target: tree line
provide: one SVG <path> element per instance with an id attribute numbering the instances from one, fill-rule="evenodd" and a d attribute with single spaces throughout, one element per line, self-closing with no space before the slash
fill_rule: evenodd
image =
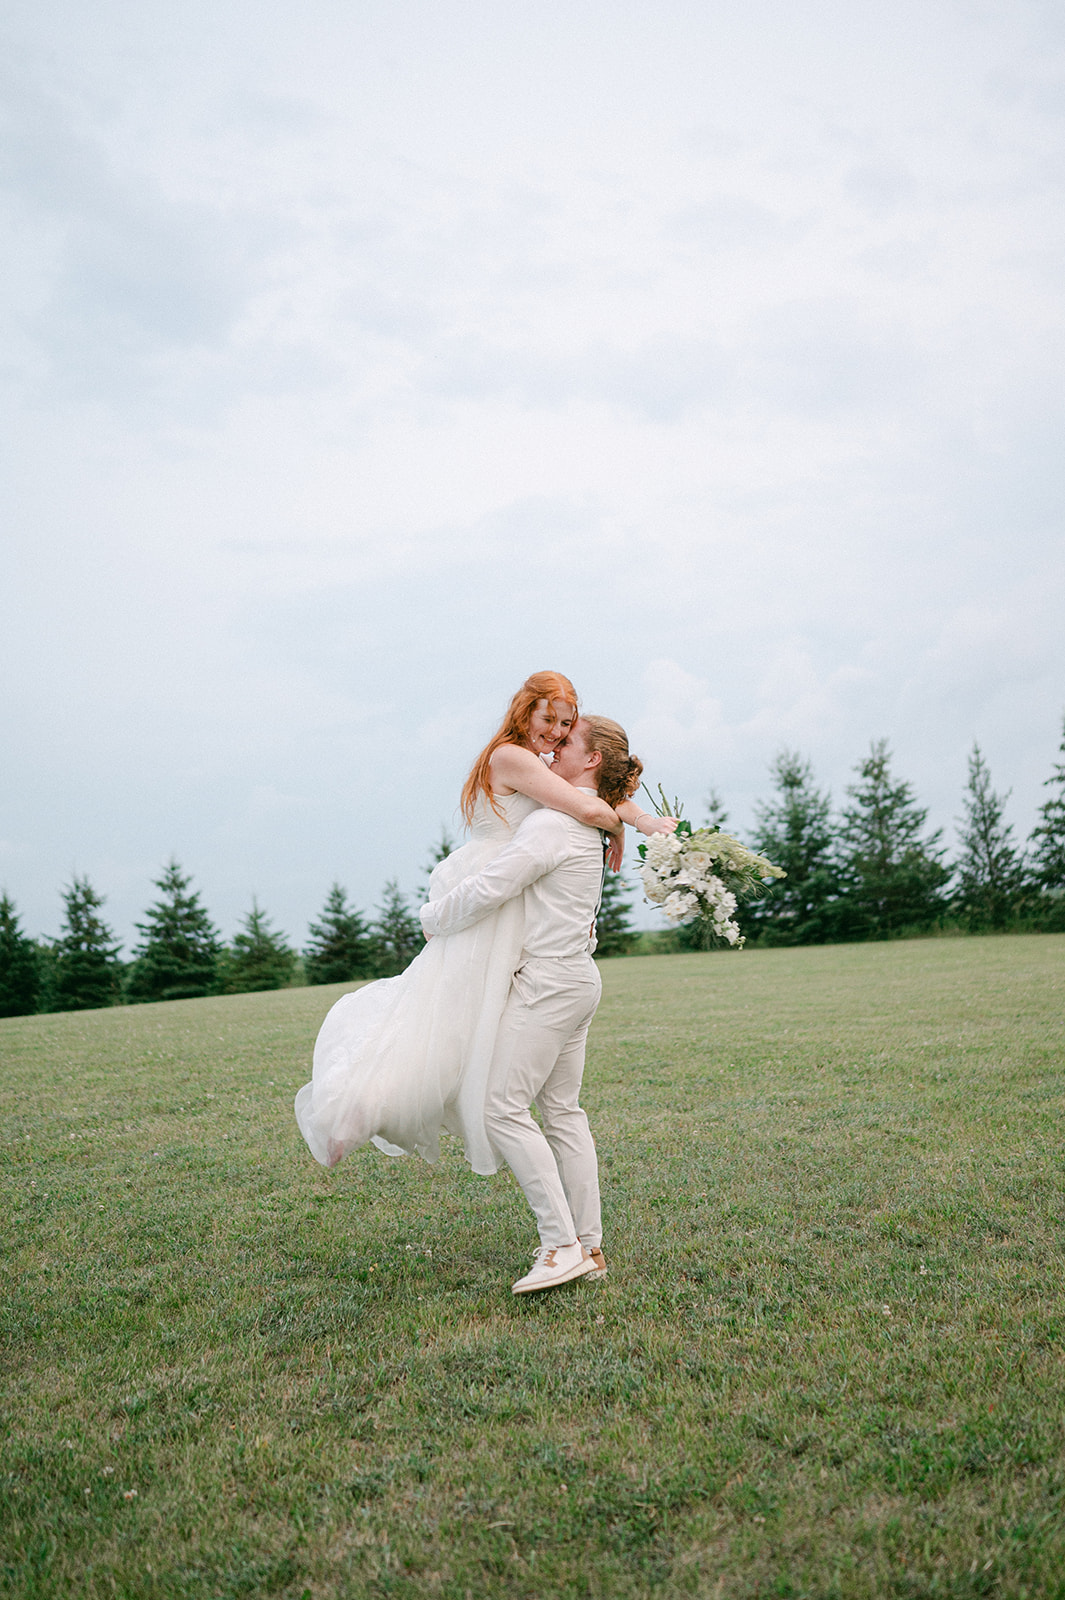
<path id="1" fill-rule="evenodd" d="M 375 918 L 369 919 L 350 903 L 344 887 L 334 882 L 318 920 L 310 925 L 305 949 L 299 954 L 276 929 L 256 898 L 230 945 L 224 943 L 190 877 L 173 858 L 155 882 L 160 896 L 136 925 L 140 938 L 128 962 L 121 960 L 121 945 L 101 915 L 105 901 L 86 877 L 76 875 L 62 893 L 64 912 L 61 934 L 56 940 L 33 941 L 22 931 L 15 906 L 6 894 L 0 896 L 0 1016 L 70 1010 L 277 989 L 297 983 L 320 984 L 392 975 L 403 970 L 424 943 L 420 922 L 394 879 L 387 883 Z"/>
<path id="2" fill-rule="evenodd" d="M 949 929 L 974 933 L 1012 930 L 1065 931 L 1065 722 L 1059 756 L 1044 787 L 1049 790 L 1027 842 L 1019 844 L 1005 815 L 1009 794 L 996 792 L 988 766 L 977 742 L 970 753 L 955 852 L 950 859 L 941 829 L 927 831 L 927 810 L 919 805 L 911 785 L 894 774 L 887 741 L 876 741 L 855 769 L 855 781 L 846 788 L 847 803 L 835 811 L 829 793 L 818 786 L 810 762 L 797 752 L 782 750 L 771 765 L 774 797 L 756 806 L 752 845 L 788 874 L 762 898 L 743 907 L 741 921 L 748 943 L 794 945 L 891 938 Z M 696 923 L 671 936 L 680 947 L 697 947 L 704 935 Z"/>
<path id="3" fill-rule="evenodd" d="M 793 945 L 900 937 L 951 927 L 971 933 L 1004 930 L 1065 931 L 1065 722 L 1060 757 L 1044 786 L 1050 791 L 1025 846 L 1016 842 L 1004 812 L 1010 795 L 997 793 L 979 745 L 970 753 L 956 855 L 949 861 L 941 830 L 930 831 L 910 784 L 894 775 L 887 741 L 874 742 L 846 791 L 849 804 L 834 812 L 830 794 L 818 787 L 809 759 L 783 749 L 771 764 L 773 797 L 756 807 L 752 846 L 783 868 L 788 876 L 740 913 L 748 944 Z M 403 970 L 424 944 L 419 918 L 394 878 L 387 883 L 373 919 L 353 907 L 341 884 L 334 882 L 299 954 L 274 927 L 255 899 L 232 943 L 224 944 L 188 874 L 172 859 L 155 882 L 159 897 L 136 925 L 140 938 L 128 962 L 101 913 L 105 902 L 86 877 L 76 875 L 63 892 L 64 920 L 57 940 L 33 940 L 22 931 L 16 908 L 6 893 L 0 896 L 0 1016 L 276 989 L 296 983 L 322 984 L 393 975 Z M 703 947 L 707 932 L 697 923 L 650 936 L 637 934 L 631 923 L 631 887 L 620 877 L 607 877 L 598 923 L 600 957 L 628 953 L 635 946 L 666 951 Z M 715 793 L 707 797 L 708 821 L 723 827 L 728 819 Z M 455 847 L 445 829 L 430 856 L 429 870 Z M 427 898 L 427 880 L 416 902 Z"/>

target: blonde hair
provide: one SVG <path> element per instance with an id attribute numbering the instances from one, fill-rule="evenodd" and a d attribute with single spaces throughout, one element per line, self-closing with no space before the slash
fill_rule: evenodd
<path id="1" fill-rule="evenodd" d="M 588 752 L 597 751 L 602 757 L 598 770 L 598 796 L 613 807 L 631 796 L 638 787 L 643 770 L 643 761 L 629 753 L 628 740 L 624 729 L 612 719 L 599 716 L 581 716 L 580 721 L 580 733 Z"/>
<path id="2" fill-rule="evenodd" d="M 529 749 L 529 731 L 534 710 L 541 700 L 563 702 L 572 706 L 576 717 L 579 707 L 576 691 L 569 679 L 560 673 L 545 671 L 531 675 L 512 698 L 499 729 L 477 758 L 462 790 L 461 809 L 467 825 L 472 823 L 477 800 L 483 794 L 498 816 L 502 814 L 492 794 L 490 764 L 493 753 L 503 744 L 514 744 Z"/>

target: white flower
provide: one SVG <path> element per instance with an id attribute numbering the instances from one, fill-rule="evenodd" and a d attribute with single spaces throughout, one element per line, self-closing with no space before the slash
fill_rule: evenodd
<path id="1" fill-rule="evenodd" d="M 668 892 L 657 877 L 648 872 L 642 875 L 644 890 L 647 899 L 653 903 L 660 904 L 666 899 Z"/>
<path id="2" fill-rule="evenodd" d="M 655 834 L 647 842 L 644 859 L 649 865 L 658 870 L 672 865 L 682 846 L 682 841 L 678 840 L 675 835 Z"/>
<path id="3" fill-rule="evenodd" d="M 697 914 L 699 907 L 698 897 L 689 891 L 673 891 L 665 900 L 662 905 L 663 912 L 671 920 L 677 922 L 687 921 Z"/>
<path id="4" fill-rule="evenodd" d="M 765 878 L 785 876 L 781 870 L 728 834 L 713 828 L 701 828 L 692 833 L 651 835 L 645 846 L 640 874 L 647 900 L 659 906 L 671 922 L 688 922 L 701 915 L 719 941 L 741 949 L 745 941 L 734 918 L 738 900 L 759 892 Z"/>

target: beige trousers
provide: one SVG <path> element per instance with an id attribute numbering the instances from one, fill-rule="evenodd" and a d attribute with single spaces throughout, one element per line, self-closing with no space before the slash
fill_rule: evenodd
<path id="1" fill-rule="evenodd" d="M 543 1247 L 567 1245 L 578 1238 L 588 1247 L 601 1244 L 602 1230 L 596 1154 L 586 1115 L 578 1104 L 588 1029 L 601 997 L 601 978 L 592 957 L 583 955 L 564 958 L 527 957 L 513 977 L 511 992 L 501 1020 L 488 1081 L 485 1118 L 489 1138 L 498 1155 L 510 1166 L 535 1214 Z M 540 1114 L 542 1130 L 530 1113 L 534 1102 Z"/>

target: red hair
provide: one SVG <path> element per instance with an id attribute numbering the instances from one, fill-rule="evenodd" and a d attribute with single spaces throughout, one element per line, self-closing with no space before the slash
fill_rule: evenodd
<path id="1" fill-rule="evenodd" d="M 524 683 L 512 699 L 499 729 L 477 758 L 463 787 L 461 800 L 462 812 L 467 823 L 471 825 L 477 800 L 483 794 L 497 814 L 502 814 L 494 800 L 491 787 L 490 759 L 495 750 L 505 743 L 529 748 L 529 730 L 533 712 L 540 701 L 561 701 L 573 706 L 575 717 L 579 709 L 578 697 L 570 679 L 559 673 L 546 671 L 533 674 Z"/>

